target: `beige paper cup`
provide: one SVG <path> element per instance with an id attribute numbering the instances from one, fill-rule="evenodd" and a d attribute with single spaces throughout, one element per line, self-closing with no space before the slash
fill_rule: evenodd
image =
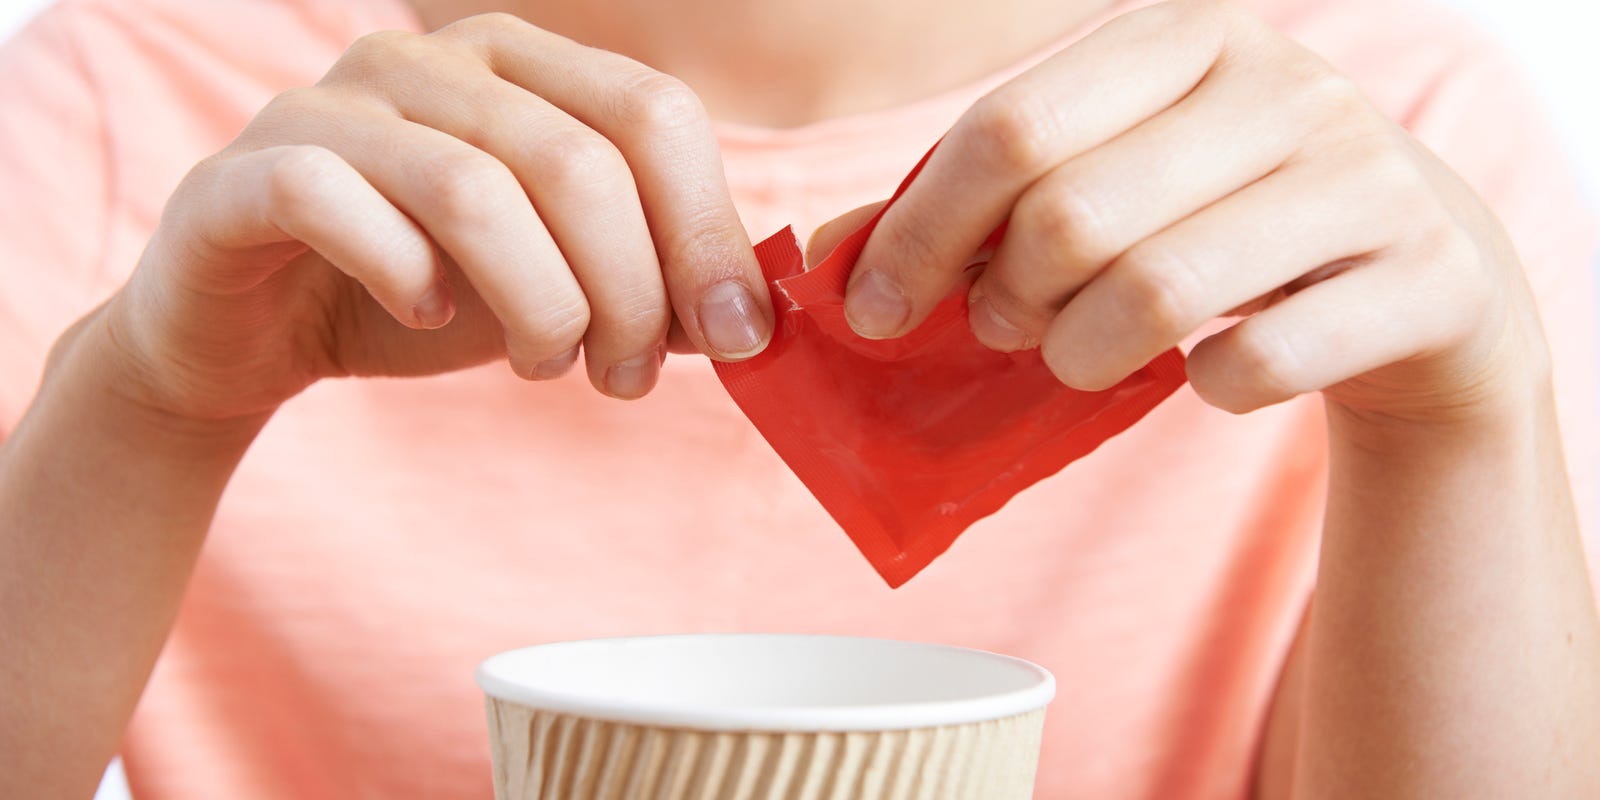
<path id="1" fill-rule="evenodd" d="M 1032 796 L 1045 707 L 1054 695 L 1054 679 L 1046 670 L 1027 661 L 976 650 L 912 642 L 842 637 L 753 634 L 713 634 L 592 640 L 541 645 L 496 655 L 478 667 L 478 684 L 486 691 L 497 800 L 1023 800 Z"/>

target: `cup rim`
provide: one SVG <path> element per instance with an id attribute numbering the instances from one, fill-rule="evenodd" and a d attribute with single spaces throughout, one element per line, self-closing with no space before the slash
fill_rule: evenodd
<path id="1" fill-rule="evenodd" d="M 489 697 L 538 710 L 600 720 L 649 726 L 717 731 L 816 732 L 885 731 L 965 724 L 1001 719 L 1045 708 L 1055 695 L 1055 679 L 1047 669 L 1024 659 L 972 648 L 887 638 L 796 634 L 734 633 L 703 633 L 600 638 L 546 643 L 499 653 L 482 661 L 476 671 L 476 682 Z M 516 681 L 507 674 L 514 663 L 534 652 L 566 647 L 621 646 L 641 641 L 703 640 L 715 638 L 805 640 L 821 644 L 823 639 L 873 643 L 888 648 L 923 648 L 1012 668 L 1030 675 L 1035 680 L 1023 688 L 975 697 L 926 701 L 824 706 L 749 706 L 697 707 L 665 700 L 651 703 L 625 702 L 603 696 L 578 694 Z"/>

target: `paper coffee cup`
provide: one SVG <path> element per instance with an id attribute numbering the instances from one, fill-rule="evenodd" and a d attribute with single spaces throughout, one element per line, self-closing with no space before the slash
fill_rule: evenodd
<path id="1" fill-rule="evenodd" d="M 1054 695 L 1054 679 L 1045 669 L 1025 661 L 982 651 L 922 643 L 843 637 L 755 634 L 713 634 L 591 640 L 542 645 L 503 653 L 484 661 L 476 675 L 487 696 L 497 800 L 1023 800 L 1032 796 L 1045 708 Z"/>

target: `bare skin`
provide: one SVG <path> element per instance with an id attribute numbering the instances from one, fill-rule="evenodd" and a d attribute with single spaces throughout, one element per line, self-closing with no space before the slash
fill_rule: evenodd
<path id="1" fill-rule="evenodd" d="M 431 36 L 384 35 L 359 42 L 318 86 L 279 97 L 230 148 L 200 164 L 177 191 L 129 284 L 60 338 L 40 394 L 0 454 L 0 796 L 87 796 L 112 752 L 164 639 L 223 486 L 254 435 L 279 405 L 324 376 L 429 374 L 500 358 L 530 380 L 560 375 L 582 354 L 597 390 L 624 399 L 649 392 L 666 345 L 733 360 L 760 350 L 770 333 L 771 308 L 721 177 L 709 116 L 782 126 L 903 102 L 972 78 L 1040 47 L 1098 8 L 1098 3 L 919 4 L 917 36 L 905 36 L 903 6 L 886 0 L 833 7 L 793 3 L 418 3 Z M 1009 216 L 1011 232 L 970 296 L 973 330 L 995 349 L 1039 346 L 1059 379 L 1081 389 L 1104 387 L 1219 314 L 1246 313 L 1245 321 L 1194 348 L 1189 375 L 1202 399 L 1238 414 L 1315 391 L 1328 403 L 1332 475 L 1317 592 L 1269 717 L 1256 786 L 1263 797 L 1595 797 L 1600 784 L 1600 631 L 1561 456 L 1545 342 L 1520 263 L 1499 224 L 1451 170 L 1386 119 L 1328 66 L 1243 13 L 1213 2 L 1175 2 L 1127 15 L 984 98 L 958 123 L 910 193 L 885 217 L 854 274 L 847 309 L 863 336 L 894 336 L 910 328 L 949 287 L 985 232 Z M 1301 220 L 1294 237 L 1273 238 L 1265 217 Z M 1195 176 L 1180 192 L 1152 188 L 1172 171 Z M 481 107 L 444 100 L 483 96 Z"/>

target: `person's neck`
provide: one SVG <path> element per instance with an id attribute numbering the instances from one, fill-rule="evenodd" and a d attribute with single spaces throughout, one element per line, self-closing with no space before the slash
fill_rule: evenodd
<path id="1" fill-rule="evenodd" d="M 596 47 L 627 55 L 683 80 L 698 92 L 715 119 L 778 128 L 794 127 L 824 119 L 892 107 L 965 84 L 999 70 L 1051 44 L 1114 1 L 1105 0 L 675 0 L 408 0 L 430 31 L 465 16 L 492 11 L 512 12 L 543 28 Z"/>

